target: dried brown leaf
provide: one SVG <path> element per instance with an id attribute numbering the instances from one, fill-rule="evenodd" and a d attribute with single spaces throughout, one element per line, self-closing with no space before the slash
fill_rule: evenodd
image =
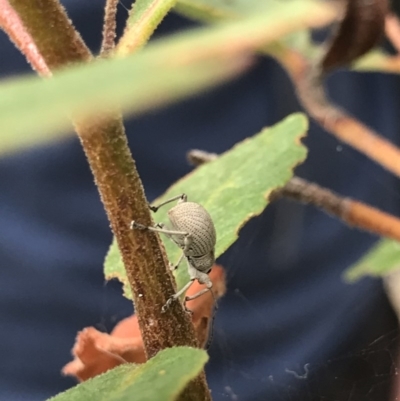
<path id="1" fill-rule="evenodd" d="M 348 65 L 353 61 L 366 53 L 375 46 L 382 37 L 384 32 L 385 20 L 389 7 L 388 0 L 347 0 L 347 3 L 345 15 L 321 62 L 321 72 L 326 73 L 336 68 Z"/>
<path id="2" fill-rule="evenodd" d="M 133 315 L 118 323 L 110 334 L 100 332 L 91 326 L 78 333 L 72 352 L 74 359 L 62 368 L 62 374 L 74 376 L 81 382 L 103 373 L 119 365 L 127 362 L 134 363 L 144 363 L 147 359 L 145 354 L 143 342 L 139 327 L 137 316 Z M 192 320 L 200 347 L 204 347 L 207 341 L 214 310 L 214 300 L 213 295 L 209 292 L 200 297 L 187 302 L 186 307 L 192 311 Z M 213 283 L 214 298 L 218 299 L 225 294 L 225 273 L 222 267 L 215 264 L 209 275 Z M 186 294 L 191 296 L 205 287 L 196 281 Z"/>

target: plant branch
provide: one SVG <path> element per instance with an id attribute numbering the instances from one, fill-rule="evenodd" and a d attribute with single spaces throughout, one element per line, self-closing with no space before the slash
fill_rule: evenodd
<path id="1" fill-rule="evenodd" d="M 333 192 L 298 177 L 293 177 L 278 194 L 306 204 L 311 204 L 340 219 L 345 223 L 350 226 L 382 236 L 394 239 L 400 241 L 400 219 L 390 214 L 386 213 L 366 204 L 350 198 L 340 196 Z"/>
<path id="2" fill-rule="evenodd" d="M 321 81 L 320 80 L 319 73 L 305 57 L 296 51 L 283 46 L 268 49 L 267 52 L 276 58 L 289 74 L 294 84 L 298 97 L 306 110 L 326 131 L 331 133 L 341 141 L 351 146 L 367 156 L 400 178 L 400 149 L 373 130 L 360 122 L 329 101 L 326 95 Z"/>
<path id="3" fill-rule="evenodd" d="M 120 0 L 106 0 L 105 13 L 103 28 L 103 36 L 100 54 L 101 56 L 106 57 L 111 53 L 115 46 L 116 30 L 116 21 L 117 7 Z"/>
<path id="4" fill-rule="evenodd" d="M 338 218 L 348 225 L 366 231 L 382 236 L 388 237 L 400 241 L 400 219 L 390 214 L 381 211 L 375 208 L 358 201 L 345 197 L 341 197 L 330 190 L 309 182 L 301 178 L 295 176 L 281 189 L 277 190 L 271 195 L 270 200 L 274 200 L 283 196 L 305 204 L 311 204 Z M 187 155 L 188 161 L 194 165 L 198 165 L 215 160 L 219 155 L 199 150 L 191 150 Z"/>
<path id="5" fill-rule="evenodd" d="M 51 73 L 46 63 L 36 47 L 36 45 L 24 27 L 18 15 L 10 5 L 7 0 L 0 0 L 0 26 L 9 37 L 15 45 L 25 56 L 27 60 L 35 71 L 40 75 L 47 78 Z"/>
<path id="6" fill-rule="evenodd" d="M 86 62 L 90 60 L 92 56 L 89 50 L 67 16 L 66 12 L 62 5 L 56 0 L 9 0 L 9 3 L 18 14 L 30 36 L 31 36 L 44 60 L 51 71 L 78 62 Z"/>
<path id="7" fill-rule="evenodd" d="M 117 46 L 116 53 L 121 56 L 125 56 L 132 53 L 146 44 L 153 33 L 163 19 L 173 7 L 176 4 L 177 0 L 152 0 L 151 2 L 147 1 L 137 0 L 132 6 L 124 33 Z"/>
<path id="8" fill-rule="evenodd" d="M 394 14 L 389 14 L 386 16 L 385 23 L 385 32 L 387 37 L 391 42 L 394 48 L 396 49 L 397 53 L 400 53 L 400 22 L 396 15 Z"/>
<path id="9" fill-rule="evenodd" d="M 175 291 L 172 275 L 168 269 L 165 252 L 157 235 L 151 232 L 133 231 L 129 229 L 132 218 L 146 225 L 152 225 L 152 220 L 141 182 L 129 149 L 121 118 L 118 112 L 110 111 L 108 116 L 97 116 L 85 121 L 78 120 L 73 122 L 87 157 L 122 256 L 133 293 L 146 353 L 149 358 L 162 349 L 178 345 L 197 346 L 194 330 L 189 318 L 179 302 L 173 303 L 166 314 L 161 314 L 161 308 Z M 58 2 L 50 0 L 12 0 L 12 4 L 27 30 L 34 40 L 44 59 L 51 69 L 63 67 L 75 62 L 86 62 L 91 59 L 91 55 L 70 22 L 64 10 Z M 210 400 L 210 395 L 203 373 L 185 389 L 181 399 L 202 400 Z"/>

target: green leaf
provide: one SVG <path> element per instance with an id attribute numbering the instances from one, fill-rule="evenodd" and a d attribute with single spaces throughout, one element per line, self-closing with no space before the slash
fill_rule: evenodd
<path id="1" fill-rule="evenodd" d="M 271 128 L 265 128 L 258 134 L 241 142 L 214 161 L 198 167 L 167 190 L 154 204 L 182 193 L 186 193 L 189 200 L 202 204 L 209 212 L 214 222 L 217 234 L 216 257 L 220 256 L 224 251 L 236 241 L 240 229 L 249 219 L 260 214 L 268 204 L 268 197 L 272 191 L 284 185 L 293 176 L 293 168 L 305 159 L 307 151 L 300 141 L 308 129 L 308 123 L 306 117 L 301 114 L 293 114 Z M 115 241 L 109 250 L 105 263 L 105 275 L 107 279 L 118 277 L 125 285 L 125 296 L 131 297 L 122 261 Z M 176 262 L 181 250 L 171 241 L 161 235 L 170 261 Z M 162 208 L 154 215 L 154 219 L 158 222 L 168 223 L 167 211 L 168 206 Z M 187 279 L 185 265 L 179 267 L 178 288 Z"/>
<path id="2" fill-rule="evenodd" d="M 398 60 L 396 56 L 392 56 L 383 49 L 374 49 L 369 52 L 365 55 L 357 60 L 352 64 L 352 68 L 357 71 L 366 72 L 376 72 L 393 73 L 398 74 L 399 72 Z"/>
<path id="3" fill-rule="evenodd" d="M 139 52 L 125 59 L 99 60 L 89 64 L 77 66 L 60 72 L 52 79 L 44 80 L 30 77 L 3 81 L 0 85 L 0 153 L 56 137 L 55 133 L 71 128 L 68 115 L 82 118 L 92 114 L 106 113 L 120 105 L 124 111 L 136 114 L 176 101 L 226 80 L 241 71 L 248 65 L 248 54 L 286 34 L 296 31 L 310 25 L 317 25 L 332 18 L 332 11 L 330 7 L 314 1 L 294 0 L 287 4 L 282 4 L 265 14 L 258 14 L 248 18 L 211 27 L 195 29 L 154 42 Z"/>
<path id="4" fill-rule="evenodd" d="M 385 275 L 400 267 L 400 243 L 397 241 L 389 239 L 382 239 L 369 250 L 361 259 L 346 270 L 344 274 L 344 279 L 349 282 L 353 282 L 356 281 L 362 277 L 367 275 L 376 277 L 380 277 Z"/>
<path id="5" fill-rule="evenodd" d="M 154 357 L 144 364 L 140 365 L 125 364 L 78 385 L 73 388 L 50 399 L 47 401 L 133 401 L 174 401 L 189 382 L 199 374 L 208 359 L 206 352 L 202 350 L 188 347 L 176 347 L 163 350 Z"/>
<path id="6" fill-rule="evenodd" d="M 127 26 L 123 36 L 118 44 L 117 51 L 118 54 L 124 55 L 128 54 L 144 45 L 149 39 L 161 21 L 175 4 L 177 0 L 136 0 L 132 7 L 128 17 Z"/>
<path id="7" fill-rule="evenodd" d="M 58 74 L 55 78 L 44 81 L 37 78 L 25 78 L 4 82 L 0 87 L 0 154 L 12 151 L 19 148 L 51 140 L 65 135 L 64 131 L 73 128 L 67 114 L 82 118 L 93 113 L 105 113 L 119 103 L 125 111 L 137 114 L 180 99 L 224 81 L 241 71 L 246 61 L 241 57 L 199 60 L 188 65 L 176 65 L 162 61 L 157 55 L 157 48 L 168 50 L 162 46 L 155 46 L 138 54 L 123 60 L 100 60 L 92 64 L 75 68 Z"/>

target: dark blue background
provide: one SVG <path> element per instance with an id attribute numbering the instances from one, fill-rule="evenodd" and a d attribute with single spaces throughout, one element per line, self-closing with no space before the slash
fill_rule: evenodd
<path id="1" fill-rule="evenodd" d="M 314 400 L 386 400 L 392 374 L 398 335 L 396 321 L 379 280 L 365 279 L 354 285 L 344 284 L 340 277 L 344 269 L 359 258 L 377 238 L 351 229 L 319 211 L 285 200 L 275 203 L 243 229 L 239 241 L 219 260 L 227 267 L 228 293 L 220 303 L 215 323 L 215 333 L 207 373 L 215 400 L 267 401 Z M 72 137 L 60 143 L 30 150 L 0 160 L 0 400 L 42 400 L 74 384 L 73 379 L 61 377 L 60 369 L 69 359 L 76 331 L 91 325 L 108 332 L 117 321 L 131 313 L 131 302 L 122 299 L 118 283 L 103 283 L 102 264 L 112 236 L 83 153 L 77 140 Z M 185 161 L 185 152 L 193 147 L 221 153 L 238 141 L 300 109 L 287 76 L 271 59 L 260 59 L 253 69 L 240 79 L 202 95 L 127 123 L 130 144 L 150 200 L 191 169 Z M 312 123 L 306 143 L 311 151 L 306 163 L 297 169 L 297 174 L 346 195 L 362 199 L 389 212 L 399 213 L 398 181 L 366 158 L 338 142 Z M 329 81 L 329 91 L 334 100 L 394 142 L 399 143 L 400 77 L 375 74 L 337 73 Z M 102 1 L 85 2 L 65 0 L 73 20 L 93 50 L 99 49 L 102 17 Z M 2 32 L 0 38 L 0 72 L 5 76 L 30 70 Z M 187 21 L 171 14 L 157 33 L 170 32 L 188 25 Z M 306 379 L 298 379 L 291 371 L 308 374 Z M 120 8 L 120 22 L 125 18 L 126 12 Z"/>

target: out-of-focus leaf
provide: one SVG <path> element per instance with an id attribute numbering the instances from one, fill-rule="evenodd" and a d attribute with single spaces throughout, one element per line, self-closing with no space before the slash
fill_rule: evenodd
<path id="1" fill-rule="evenodd" d="M 307 118 L 301 114 L 293 114 L 274 126 L 266 128 L 256 135 L 241 142 L 215 160 L 197 168 L 168 189 L 154 204 L 185 192 L 189 200 L 202 204 L 209 212 L 214 222 L 217 233 L 216 258 L 236 241 L 240 229 L 249 219 L 260 214 L 268 204 L 268 196 L 273 190 L 284 185 L 293 176 L 293 168 L 306 158 L 306 149 L 301 143 L 301 139 L 306 133 L 308 126 Z M 110 249 L 105 262 L 105 274 L 107 279 L 116 277 L 125 284 L 127 283 L 124 267 L 115 241 Z M 162 236 L 168 255 L 169 260 L 175 262 L 179 257 L 180 249 L 171 241 Z M 159 222 L 168 223 L 167 211 L 169 206 L 165 206 L 154 215 L 154 219 Z M 177 279 L 179 288 L 187 279 L 186 268 L 182 262 Z M 132 297 L 129 288 L 125 285 L 125 296 Z"/>
<path id="2" fill-rule="evenodd" d="M 337 33 L 328 47 L 327 51 L 321 62 L 321 67 L 323 74 L 339 67 L 348 65 L 356 59 L 371 50 L 383 36 L 385 21 L 385 17 L 388 11 L 388 0 L 347 0 L 347 4 L 346 13 L 338 29 Z"/>
<path id="3" fill-rule="evenodd" d="M 266 11 L 273 8 L 282 3 L 282 1 L 276 0 L 270 0 L 266 1 L 258 0 L 189 0 L 178 0 L 175 7 L 175 11 L 190 18 L 210 22 L 217 21 L 230 18 L 234 18 Z M 286 1 L 290 2 L 291 0 Z"/>
<path id="4" fill-rule="evenodd" d="M 88 65 L 78 66 L 58 73 L 56 77 L 44 81 L 37 78 L 25 78 L 3 81 L 0 85 L 0 153 L 13 150 L 20 146 L 33 144 L 54 137 L 54 132 L 69 129 L 70 125 L 67 114 L 80 118 L 109 111 L 110 107 L 121 106 L 123 110 L 137 114 L 185 97 L 230 78 L 248 65 L 248 58 L 244 56 L 284 35 L 309 26 L 317 26 L 327 22 L 333 18 L 331 7 L 314 1 L 294 0 L 273 8 L 267 13 L 212 27 L 197 29 L 154 42 L 138 53 L 124 59 L 99 60 Z"/>
<path id="5" fill-rule="evenodd" d="M 67 116 L 68 112 L 82 118 L 96 112 L 101 113 L 119 103 L 125 110 L 135 114 L 169 103 L 203 90 L 226 80 L 243 70 L 248 62 L 240 56 L 213 60 L 199 60 L 192 64 L 179 66 L 162 62 L 153 57 L 154 53 L 144 52 L 123 60 L 102 60 L 93 64 L 58 74 L 55 78 L 44 81 L 34 78 L 26 78 L 0 85 L 0 154 L 64 136 L 64 131 L 71 128 L 71 123 Z M 110 79 L 103 79 L 106 75 Z"/>
<path id="6" fill-rule="evenodd" d="M 186 347 L 176 347 L 161 351 L 154 357 L 144 364 L 137 366 L 129 364 L 125 364 L 87 381 L 48 400 L 49 401 L 148 401 L 174 401 L 190 380 L 194 379 L 201 371 L 208 358 L 205 351 L 198 349 Z"/>
<path id="7" fill-rule="evenodd" d="M 346 270 L 344 277 L 346 281 L 353 282 L 366 275 L 379 277 L 387 274 L 400 267 L 400 244 L 398 241 L 387 239 L 382 239 L 367 252 L 361 259 Z"/>
<path id="8" fill-rule="evenodd" d="M 208 23 L 222 21 L 237 19 L 264 12 L 268 13 L 275 8 L 283 4 L 290 5 L 293 0 L 270 0 L 266 1 L 260 0 L 232 0 L 228 1 L 224 0 L 178 0 L 174 9 L 178 13 L 192 19 Z M 285 45 L 295 49 L 308 57 L 313 55 L 320 50 L 313 44 L 309 30 L 303 30 L 279 38 Z"/>
<path id="9" fill-rule="evenodd" d="M 383 50 L 379 49 L 374 49 L 364 56 L 354 62 L 352 67 L 357 71 L 378 72 L 394 73 L 399 74 L 400 72 L 400 61 L 399 57 L 390 55 Z"/>

